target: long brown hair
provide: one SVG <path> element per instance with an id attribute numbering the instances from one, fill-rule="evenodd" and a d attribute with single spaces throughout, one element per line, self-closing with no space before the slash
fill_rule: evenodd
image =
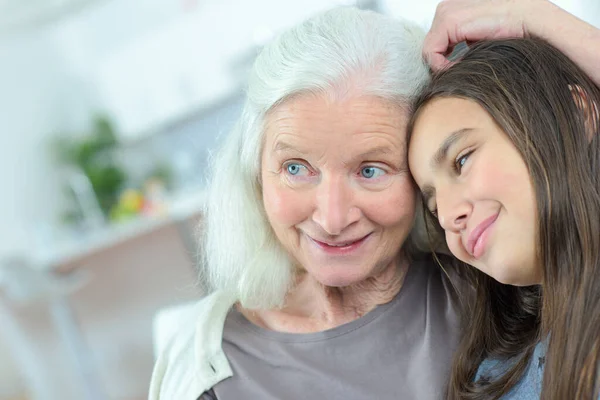
<path id="1" fill-rule="evenodd" d="M 434 98 L 455 97 L 474 101 L 486 110 L 510 139 L 526 163 L 536 196 L 538 219 L 536 249 L 543 276 L 541 286 L 518 287 L 501 284 L 474 268 L 467 269 L 460 278 L 471 284 L 474 290 L 462 290 L 460 294 L 464 308 L 464 334 L 453 362 L 448 390 L 448 399 L 482 399 L 499 398 L 519 381 L 531 360 L 534 348 L 541 339 L 547 342 L 542 399 L 597 399 L 600 350 L 600 140 L 598 136 L 598 106 L 600 102 L 600 90 L 572 61 L 544 41 L 531 38 L 480 42 L 473 46 L 458 63 L 435 75 L 414 103 L 409 136 L 422 108 Z M 513 359 L 511 367 L 501 376 L 490 382 L 474 381 L 479 364 L 487 357 Z M 440 228 L 431 218 L 428 223 L 434 232 Z"/>

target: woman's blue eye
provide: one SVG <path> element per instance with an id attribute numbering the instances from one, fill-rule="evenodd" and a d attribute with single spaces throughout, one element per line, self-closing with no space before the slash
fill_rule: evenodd
<path id="1" fill-rule="evenodd" d="M 361 170 L 361 175 L 365 178 L 370 179 L 378 177 L 386 173 L 383 169 L 371 166 L 366 166 L 368 167 L 363 167 Z"/>
<path id="2" fill-rule="evenodd" d="M 291 175 L 297 176 L 298 175 L 306 172 L 307 168 L 303 165 L 298 163 L 291 163 L 286 166 L 287 172 Z"/>

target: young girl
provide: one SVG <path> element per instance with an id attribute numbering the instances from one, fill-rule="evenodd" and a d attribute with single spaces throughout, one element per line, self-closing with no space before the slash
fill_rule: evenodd
<path id="1" fill-rule="evenodd" d="M 443 229 L 448 249 L 460 260 L 475 267 L 467 269 L 459 276 L 474 288 L 461 290 L 466 308 L 465 333 L 454 361 L 448 391 L 449 399 L 590 399 L 598 397 L 600 344 L 600 159 L 599 118 L 600 90 L 581 70 L 555 48 L 536 38 L 483 42 L 476 45 L 456 64 L 434 76 L 415 103 L 410 126 L 409 165 L 431 216 L 430 227 Z"/>

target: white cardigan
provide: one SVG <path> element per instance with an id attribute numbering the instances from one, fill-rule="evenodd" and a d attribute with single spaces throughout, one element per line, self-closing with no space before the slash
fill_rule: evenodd
<path id="1" fill-rule="evenodd" d="M 230 295 L 220 292 L 215 292 L 199 301 L 194 305 L 191 314 L 192 318 L 180 321 L 176 329 L 177 333 L 171 338 L 160 352 L 153 371 L 148 400 L 196 400 L 204 393 L 223 380 L 233 375 L 231 368 L 222 348 L 222 339 L 225 320 L 229 311 L 235 302 Z"/>

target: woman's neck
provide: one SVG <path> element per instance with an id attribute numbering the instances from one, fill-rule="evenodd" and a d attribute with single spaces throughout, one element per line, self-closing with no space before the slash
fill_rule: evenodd
<path id="1" fill-rule="evenodd" d="M 403 284 L 409 265 L 407 261 L 402 258 L 390 264 L 378 274 L 352 286 L 344 287 L 331 287 L 323 286 L 310 275 L 306 273 L 299 274 L 296 284 L 287 296 L 285 305 L 281 309 L 267 310 L 253 310 L 245 309 L 238 305 L 238 310 L 249 320 L 256 325 L 274 331 L 293 333 L 309 333 L 322 331 L 333 328 L 358 319 L 379 305 L 388 303 L 398 294 Z"/>

